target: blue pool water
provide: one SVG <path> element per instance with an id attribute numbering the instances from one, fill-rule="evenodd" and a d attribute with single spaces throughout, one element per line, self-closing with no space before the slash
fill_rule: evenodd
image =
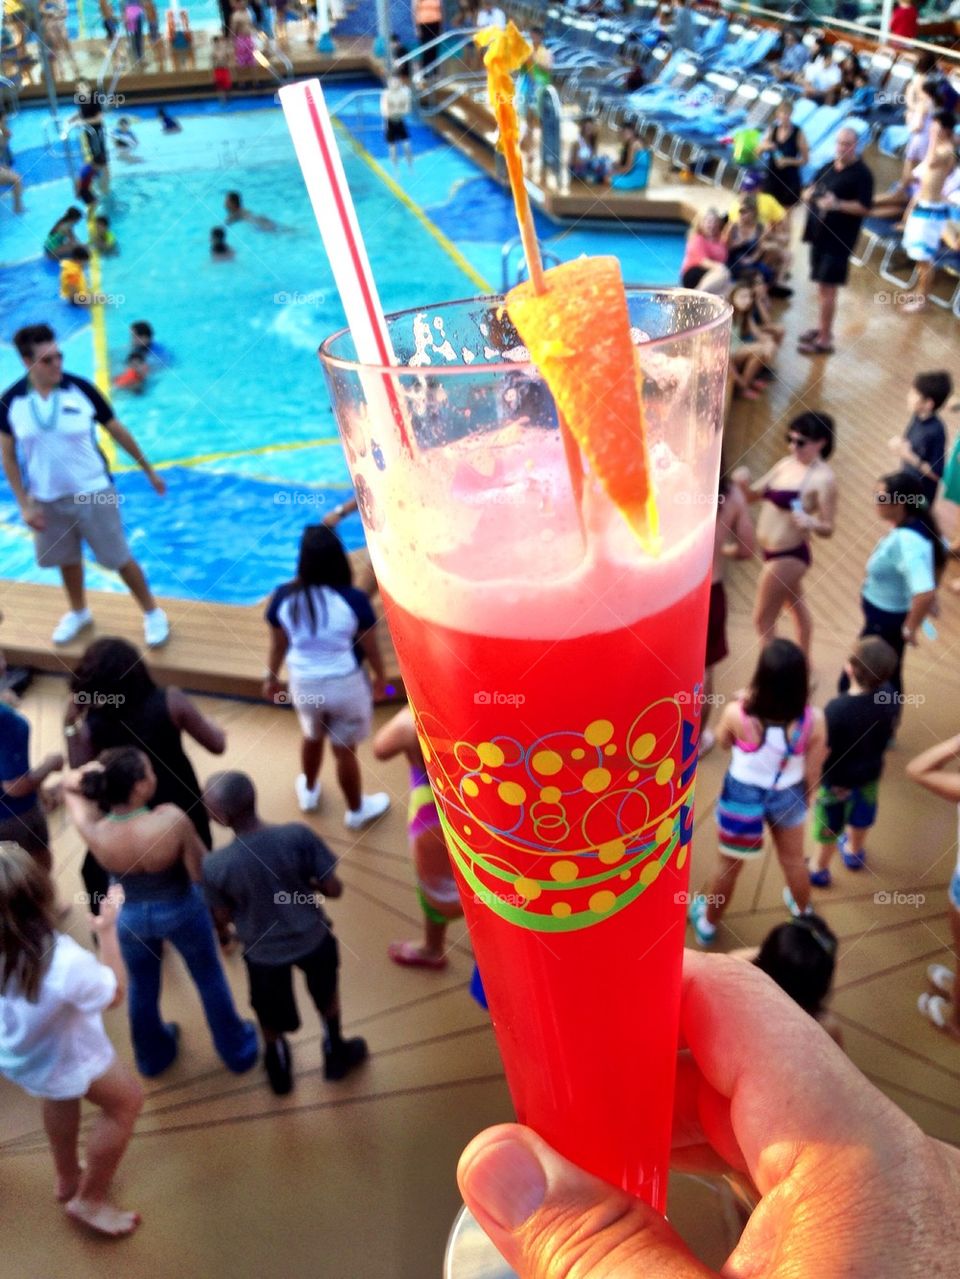
<path id="1" fill-rule="evenodd" d="M 316 355 L 319 342 L 345 322 L 281 113 L 270 99 L 243 109 L 174 108 L 185 126 L 181 135 L 163 135 L 151 111 L 134 112 L 144 164 L 115 164 L 108 211 L 122 251 L 102 263 L 102 288 L 114 300 L 104 309 L 111 376 L 122 370 L 130 322 L 146 318 L 174 359 L 138 397 L 118 389 L 112 396 L 115 410 L 168 481 L 168 497 L 157 499 L 137 469 L 118 458 L 117 481 L 130 540 L 160 595 L 253 603 L 291 573 L 301 529 L 350 493 L 350 482 Z M 389 171 L 438 232 L 454 241 L 471 268 L 469 276 L 384 180 L 377 165 L 390 167 L 378 122 L 346 104 L 340 147 L 385 308 L 390 310 L 477 293 L 479 276 L 499 290 L 502 244 L 517 232 L 505 192 L 423 126 L 413 128 L 416 165 Z M 69 370 L 92 378 L 95 348 L 88 314 L 58 301 L 56 271 L 38 253 L 43 234 L 73 197 L 59 161 L 45 152 L 42 113 L 24 112 L 14 120 L 14 151 L 27 183 L 27 216 L 16 220 L 0 202 L 0 387 L 23 374 L 9 337 L 23 323 L 49 321 L 58 332 Z M 539 230 L 545 246 L 566 260 L 587 251 L 617 253 L 628 281 L 675 282 L 682 253 L 682 235 L 567 229 L 540 217 Z M 55 581 L 57 575 L 34 566 L 31 542 L 5 485 L 0 482 L 0 573 L 18 580 Z M 236 260 L 214 265 L 208 254 L 209 229 L 222 221 L 224 195 L 240 189 L 246 206 L 291 228 L 282 234 L 266 234 L 243 224 L 228 229 Z M 339 526 L 348 546 L 361 544 L 362 529 L 355 515 Z M 118 579 L 91 566 L 91 586 L 119 590 Z M 331 108 L 362 85 L 331 89 Z"/>

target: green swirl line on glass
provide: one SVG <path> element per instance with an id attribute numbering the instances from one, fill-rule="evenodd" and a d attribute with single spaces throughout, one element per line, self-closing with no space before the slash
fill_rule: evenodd
<path id="1" fill-rule="evenodd" d="M 678 821 L 673 836 L 658 859 L 646 858 L 647 867 L 658 866 L 657 874 L 645 881 L 640 880 L 614 899 L 609 908 L 601 912 L 591 910 L 575 912 L 565 916 L 546 915 L 515 905 L 487 887 L 474 870 L 475 855 L 451 827 L 440 811 L 441 824 L 448 841 L 448 847 L 466 882 L 473 891 L 476 901 L 486 906 L 505 921 L 533 931 L 556 933 L 570 932 L 593 926 L 617 914 L 631 904 L 650 887 L 678 847 L 680 834 Z M 534 881 L 541 888 L 574 890 L 588 884 L 587 879 L 565 884 L 558 884 Z M 626 867 L 619 865 L 599 882 L 620 876 Z"/>

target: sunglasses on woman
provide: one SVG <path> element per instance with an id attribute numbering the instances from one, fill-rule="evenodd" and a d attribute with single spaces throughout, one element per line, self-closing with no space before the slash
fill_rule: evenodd
<path id="1" fill-rule="evenodd" d="M 811 442 L 809 438 L 790 432 L 788 432 L 786 436 L 787 443 L 792 446 L 803 447 Z"/>

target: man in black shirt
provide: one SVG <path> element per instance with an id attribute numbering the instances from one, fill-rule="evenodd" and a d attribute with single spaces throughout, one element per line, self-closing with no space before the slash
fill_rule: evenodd
<path id="1" fill-rule="evenodd" d="M 820 170 L 802 195 L 809 211 L 803 239 L 810 245 L 810 278 L 818 285 L 819 303 L 819 326 L 802 334 L 798 349 L 805 354 L 830 354 L 833 350 L 833 326 L 837 302 L 837 289 L 847 282 L 849 259 L 854 249 L 863 219 L 868 215 L 873 199 L 874 182 L 871 170 L 856 156 L 857 136 L 853 129 L 843 128 L 837 134 L 835 159 Z"/>
<path id="2" fill-rule="evenodd" d="M 919 481 L 928 504 L 932 506 L 945 468 L 946 428 L 937 413 L 952 392 L 952 379 L 948 371 L 922 372 L 915 377 L 907 399 L 912 416 L 903 435 L 890 439 L 890 446 L 905 469 Z"/>

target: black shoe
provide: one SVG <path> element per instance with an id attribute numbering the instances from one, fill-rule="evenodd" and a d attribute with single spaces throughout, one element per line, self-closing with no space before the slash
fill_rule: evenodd
<path id="1" fill-rule="evenodd" d="M 788 286 L 780 284 L 773 284 L 768 287 L 768 293 L 771 298 L 778 299 L 785 299 L 794 296 L 794 289 Z"/>
<path id="2" fill-rule="evenodd" d="M 289 1094 L 293 1086 L 291 1055 L 289 1045 L 285 1038 L 281 1037 L 266 1046 L 264 1060 L 270 1086 L 274 1094 L 280 1096 Z"/>
<path id="3" fill-rule="evenodd" d="M 347 1074 L 366 1060 L 368 1056 L 368 1049 L 366 1041 L 360 1037 L 343 1040 L 335 1051 L 324 1050 L 324 1076 L 327 1081 L 341 1081 Z"/>

